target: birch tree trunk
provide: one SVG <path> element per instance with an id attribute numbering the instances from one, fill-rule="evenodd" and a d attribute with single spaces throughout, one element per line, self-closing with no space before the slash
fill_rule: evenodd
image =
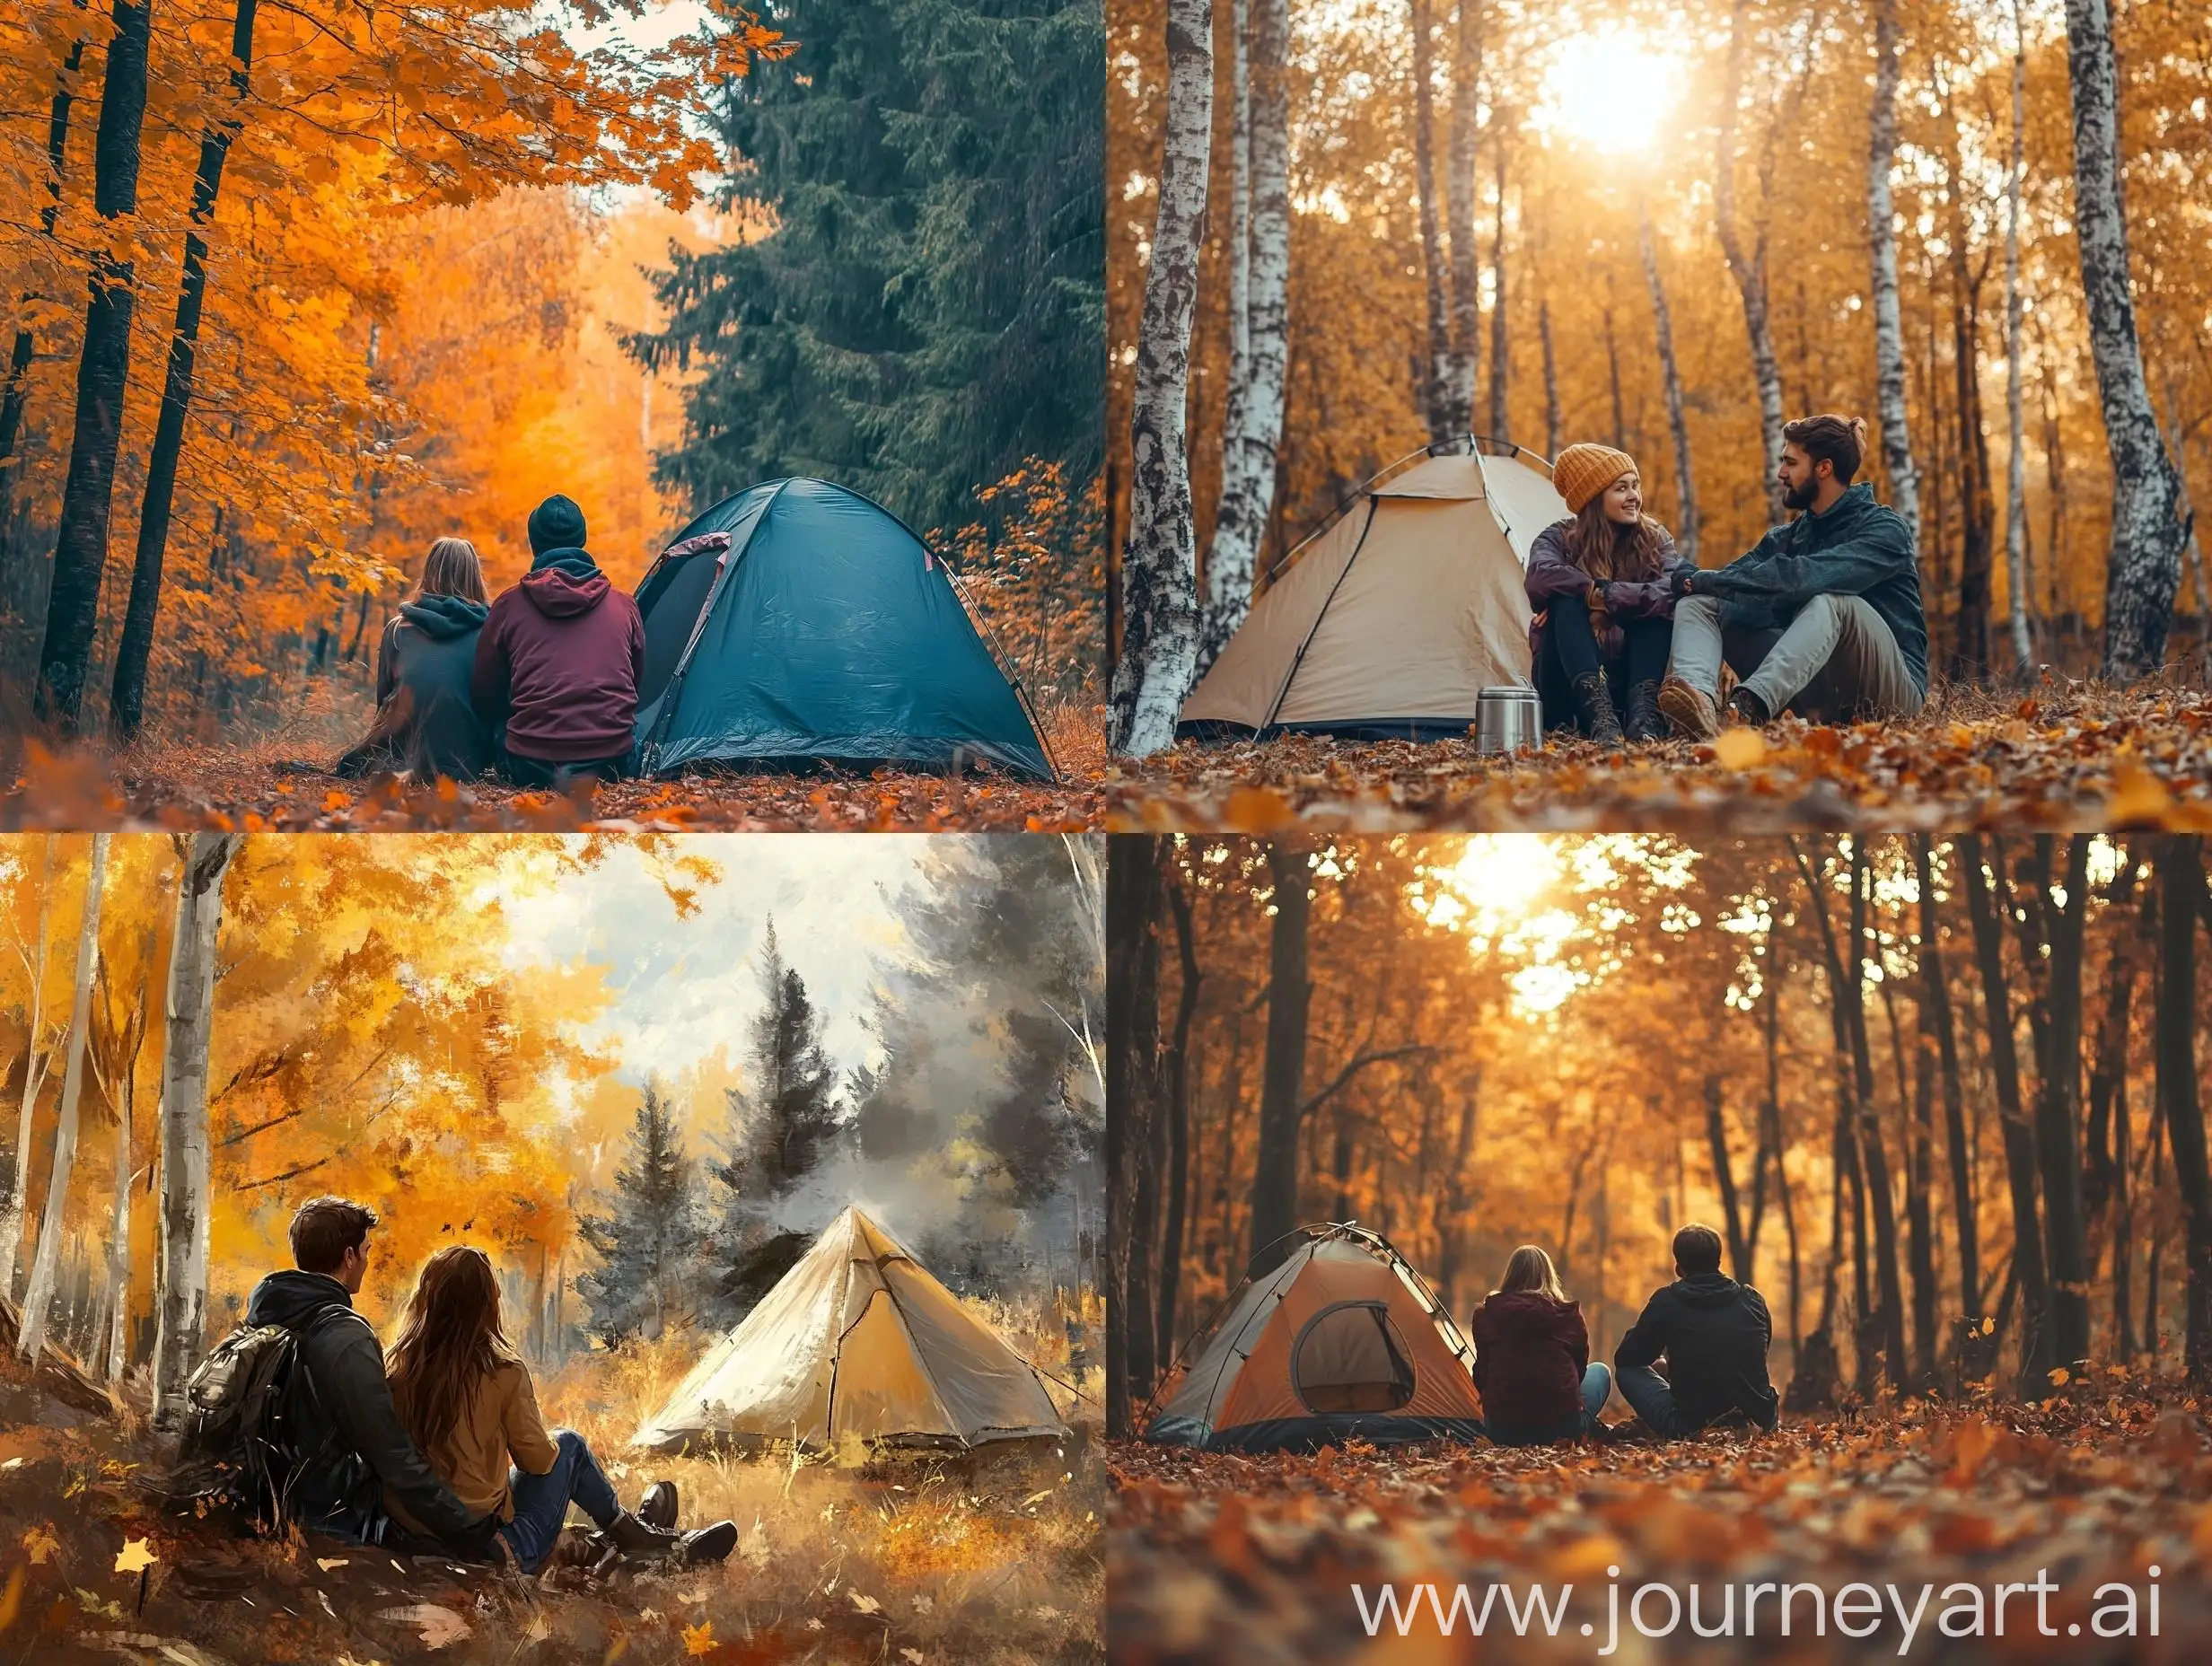
<path id="1" fill-rule="evenodd" d="M 1978 275 L 1967 256 L 1971 232 L 1962 201 L 1964 173 L 1958 127 L 1946 103 L 1945 118 L 1953 123 L 1947 179 L 1954 388 L 1959 443 L 1961 556 L 1948 671 L 1953 680 L 1986 681 L 1991 671 L 1989 618 L 1996 515 L 1980 391 L 1979 365 L 1981 285 L 1987 266 Z"/>
<path id="2" fill-rule="evenodd" d="M 78 1103 L 84 1067 L 93 974 L 99 953 L 98 934 L 110 835 L 93 834 L 75 968 L 72 1013 L 50 1179 L 21 1320 L 17 1350 L 24 1359 L 35 1362 L 45 1337 L 66 1221 L 68 1192 L 78 1133 Z"/>
<path id="3" fill-rule="evenodd" d="M 198 1362 L 204 1339 L 209 1233 L 210 1144 L 207 1127 L 207 1073 L 223 879 L 240 843 L 238 835 L 193 834 L 181 872 L 166 997 L 160 1140 L 162 1187 L 154 1367 L 154 1420 L 166 1427 Z"/>
<path id="4" fill-rule="evenodd" d="M 1287 0 L 1251 0 L 1249 66 L 1251 171 L 1250 267 L 1248 301 L 1249 367 L 1239 428 L 1224 432 L 1221 496 L 1209 561 L 1207 601 L 1190 675 L 1203 674 L 1251 607 L 1257 560 L 1273 508 L 1286 389 L 1289 250 Z M 1195 129 L 1197 227 L 1203 220 L 1212 72 L 1209 57 L 1203 66 L 1206 123 Z M 1187 376 L 1189 302 L 1183 301 L 1178 360 Z M 1171 37 L 1175 13 L 1208 9 L 1181 0 L 1171 9 Z M 1170 104 L 1173 106 L 1176 56 L 1171 40 Z M 1158 274 L 1162 236 L 1155 233 L 1153 273 Z M 1171 113 L 1170 144 L 1175 143 L 1176 123 Z M 1178 707 L 1189 680 L 1172 697 Z"/>
<path id="5" fill-rule="evenodd" d="M 1479 360 L 1479 285 L 1476 229 L 1477 203 L 1475 183 L 1479 135 L 1479 92 L 1482 70 L 1484 0 L 1460 0 L 1452 78 L 1453 94 L 1446 169 L 1445 198 L 1451 272 L 1451 346 L 1447 381 L 1448 417 L 1455 434 L 1471 430 Z"/>
<path id="6" fill-rule="evenodd" d="M 1896 94 L 1900 75 L 1896 0 L 1876 0 L 1876 75 L 1871 114 L 1867 189 L 1877 374 L 1877 412 L 1884 468 L 1889 478 L 1892 506 L 1904 518 L 1916 547 L 1921 532 L 1917 467 L 1909 441 L 1891 174 L 1897 138 Z"/>
<path id="7" fill-rule="evenodd" d="M 1740 295 L 1749 339 L 1760 414 L 1763 464 L 1769 525 L 1780 524 L 1786 516 L 1783 490 L 1778 477 L 1784 416 L 1781 378 L 1771 334 L 1767 273 L 1767 248 L 1763 228 L 1752 252 L 1746 255 L 1736 224 L 1734 183 L 1736 122 L 1742 80 L 1749 0 L 1734 0 L 1717 144 L 1715 179 L 1715 208 L 1719 241 Z"/>
<path id="8" fill-rule="evenodd" d="M 1639 231 L 1643 264 L 1653 306 L 1657 346 L 1662 367 L 1665 399 L 1673 444 L 1678 489 L 1678 522 L 1673 531 L 1678 548 L 1693 566 L 1698 564 L 1699 536 L 1690 451 L 1680 375 L 1673 346 L 1669 309 L 1658 262 L 1656 241 L 1646 204 L 1639 203 Z"/>
<path id="9" fill-rule="evenodd" d="M 1489 394 L 1488 428 L 1490 437 L 1502 443 L 1511 443 L 1508 407 L 1509 359 L 1507 272 L 1505 261 L 1507 165 L 1506 136 L 1509 124 L 1500 118 L 1502 111 L 1493 109 L 1496 217 L 1492 251 L 1493 297 L 1491 313 Z"/>
<path id="10" fill-rule="evenodd" d="M 1193 514 L 1187 452 L 1187 403 L 1190 332 L 1207 191 L 1213 92 L 1211 0 L 1169 0 L 1166 14 L 1167 77 L 1166 123 L 1154 232 L 1139 334 L 1131 420 L 1132 480 L 1129 533 L 1122 566 L 1123 639 L 1111 688 L 1112 748 L 1126 756 L 1145 757 L 1172 743 L 1181 705 L 1195 679 L 1199 639 Z M 1217 566 L 1236 562 L 1236 541 L 1218 527 L 1214 548 Z M 1243 589 L 1249 592 L 1251 550 L 1242 551 Z M 1229 491 L 1224 485 L 1222 520 L 1230 515 Z"/>
<path id="11" fill-rule="evenodd" d="M 1440 245 L 1433 146 L 1434 109 L 1434 66 L 1429 9 L 1426 0 L 1409 0 L 1412 48 L 1414 150 L 1418 230 L 1422 243 L 1426 333 L 1420 394 L 1423 413 L 1431 444 L 1442 443 L 1453 434 L 1449 409 L 1450 347 L 1446 313 L 1446 262 Z"/>
<path id="12" fill-rule="evenodd" d="M 44 988 L 49 945 L 55 834 L 45 837 L 40 872 L 40 908 L 35 958 L 29 962 L 31 1004 L 25 1074 L 20 1108 L 12 1179 L 4 1210 L 0 1210 L 0 1295 L 12 1297 L 24 1220 L 36 1104 L 51 1057 L 40 1047 L 44 1022 Z"/>
<path id="13" fill-rule="evenodd" d="M 132 1151 L 137 1056 L 145 1035 L 145 1002 L 143 983 L 136 995 L 115 1082 L 108 1083 L 116 1116 L 113 1201 L 101 1309 L 104 1338 L 105 1380 L 119 1382 L 126 1371 L 129 1303 L 130 1200 L 133 1180 Z"/>
<path id="14" fill-rule="evenodd" d="M 2163 664 L 2179 581 L 2184 534 L 2179 509 L 2180 484 L 2151 406 L 2137 329 L 2116 156 L 2119 136 L 2117 78 L 2107 0 L 2066 0 L 2076 188 L 2075 218 L 2089 331 L 2113 479 L 2112 539 L 2106 575 L 2103 676 L 2122 682 L 2155 673 Z"/>
<path id="15" fill-rule="evenodd" d="M 2025 680 L 2033 658 L 2027 612 L 2026 510 L 2024 490 L 2024 427 L 2021 348 L 2023 306 L 2020 285 L 2020 228 L 2024 168 L 2024 41 L 2018 0 L 2013 0 L 2012 12 L 2015 42 L 2012 82 L 2012 146 L 2006 191 L 2006 299 L 2008 443 L 2006 549 L 2009 622 L 2016 673 Z"/>
<path id="16" fill-rule="evenodd" d="M 1251 268 L 1251 157 L 1248 0 L 1232 0 L 1230 30 L 1232 56 L 1231 170 L 1227 304 L 1230 356 L 1222 433 L 1225 469 L 1227 439 L 1246 427 L 1251 372 L 1250 317 Z M 1206 554 L 1201 612 L 1234 603 L 1221 582 L 1218 498 L 1214 532 Z M 1210 661 L 1201 643 L 1199 674 Z M 1248 574 L 1242 581 L 1249 591 L 1253 578 Z"/>

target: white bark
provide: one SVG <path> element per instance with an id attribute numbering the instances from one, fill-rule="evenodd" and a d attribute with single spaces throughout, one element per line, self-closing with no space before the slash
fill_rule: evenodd
<path id="1" fill-rule="evenodd" d="M 1762 451 L 1769 525 L 1780 524 L 1786 515 L 1778 474 L 1784 416 L 1781 379 L 1772 339 L 1767 271 L 1767 234 L 1762 221 L 1752 250 L 1745 251 L 1736 225 L 1734 185 L 1736 123 L 1742 81 L 1750 0 L 1734 0 L 1716 159 L 1715 208 L 1719 241 L 1740 295 L 1751 349 L 1755 384 L 1760 412 Z"/>
<path id="2" fill-rule="evenodd" d="M 1166 120 L 1155 225 L 1139 334 L 1131 421 L 1132 474 L 1129 530 L 1121 571 L 1124 632 L 1111 690 L 1113 750 L 1141 758 L 1172 744 L 1181 706 L 1194 679 L 1199 644 L 1193 513 L 1187 454 L 1187 406 L 1190 330 L 1207 193 L 1213 89 L 1211 0 L 1168 0 Z M 1224 559 L 1224 541 L 1216 531 L 1216 561 Z M 1243 554 L 1247 592 L 1251 556 Z"/>
<path id="3" fill-rule="evenodd" d="M 2184 537 L 2180 513 L 2181 486 L 2151 406 L 2137 330 L 2117 161 L 2119 126 L 2117 77 L 2106 0 L 2066 0 L 2076 185 L 2075 215 L 2084 291 L 2113 483 L 2111 554 L 2107 565 L 2103 676 L 2117 682 L 2132 680 L 2161 670 L 2179 582 Z"/>
<path id="4" fill-rule="evenodd" d="M 1655 316 L 1655 325 L 1677 472 L 1679 523 L 1672 530 L 1680 552 L 1694 566 L 1698 562 L 1699 531 L 1691 457 L 1681 386 L 1671 329 L 1671 317 L 1658 261 L 1655 237 L 1646 205 L 1639 203 L 1639 229 L 1642 258 Z"/>
<path id="5" fill-rule="evenodd" d="M 1475 176 L 1479 135 L 1479 92 L 1481 75 L 1484 0 L 1460 0 L 1452 76 L 1453 100 L 1448 138 L 1444 190 L 1451 273 L 1451 342 L 1446 377 L 1447 418 L 1454 433 L 1466 433 L 1471 428 L 1479 359 L 1479 285 L 1476 229 L 1477 200 Z"/>
<path id="6" fill-rule="evenodd" d="M 210 1145 L 207 1125 L 207 1074 L 223 879 L 240 841 L 237 835 L 194 834 L 181 871 L 165 1004 L 164 1057 L 160 1114 L 162 1197 L 156 1299 L 157 1330 L 154 1360 L 154 1419 L 158 1425 L 172 1416 L 204 1346 L 209 1231 Z"/>
<path id="7" fill-rule="evenodd" d="M 1918 471 L 1909 439 L 1891 176 L 1897 139 L 1896 95 L 1900 75 L 1896 0 L 1876 0 L 1876 75 L 1871 114 L 1867 188 L 1877 377 L 1877 416 L 1884 467 L 1889 478 L 1892 507 L 1903 517 L 1917 547 L 1920 530 Z"/>
<path id="8" fill-rule="evenodd" d="M 1427 0 L 1408 0 L 1412 43 L 1413 117 L 1418 226 L 1422 246 L 1426 313 L 1425 361 L 1421 374 L 1420 402 L 1431 444 L 1443 443 L 1453 434 L 1449 408 L 1450 348 L 1446 312 L 1444 258 L 1440 244 L 1433 147 L 1434 110 L 1434 66 Z"/>
<path id="9" fill-rule="evenodd" d="M 110 835 L 93 834 L 75 968 L 71 1022 L 49 1183 L 23 1305 L 17 1347 L 22 1358 L 35 1361 L 44 1342 L 66 1221 L 68 1192 L 78 1133 L 78 1105 L 83 1074 L 92 980 L 99 952 L 98 934 Z"/>
<path id="10" fill-rule="evenodd" d="M 1507 399 L 1509 380 L 1507 285 L 1505 257 L 1507 164 L 1506 139 L 1511 125 L 1502 118 L 1503 111 L 1494 108 L 1494 171 L 1496 195 L 1496 219 L 1492 254 L 1493 289 L 1490 340 L 1491 355 L 1488 429 L 1490 437 L 1504 443 L 1511 441 Z"/>
<path id="11" fill-rule="evenodd" d="M 12 1297 L 23 1228 L 36 1103 L 50 1062 L 50 1052 L 41 1045 L 44 1024 L 44 987 L 48 966 L 56 835 L 48 834 L 45 838 L 41 863 L 39 919 L 36 949 L 24 956 L 30 981 L 30 1004 L 25 1076 L 20 1106 L 12 1180 L 4 1208 L 0 1208 L 0 1296 Z"/>
<path id="12" fill-rule="evenodd" d="M 1230 355 L 1223 426 L 1224 437 L 1245 430 L 1251 390 L 1251 145 L 1247 0 L 1233 0 L 1231 26 L 1232 51 L 1231 96 L 1232 191 L 1229 222 L 1228 319 Z M 1209 543 L 1203 570 L 1205 594 L 1201 614 L 1231 609 L 1235 604 L 1228 591 L 1239 585 L 1249 594 L 1253 580 L 1251 573 L 1224 575 L 1221 567 L 1218 502 L 1214 539 Z M 1203 639 L 1194 676 L 1202 675 L 1220 644 L 1208 653 Z"/>
<path id="13" fill-rule="evenodd" d="M 128 1255 L 132 1179 L 131 1149 L 135 1101 L 135 1067 L 123 1071 L 119 1100 L 116 1105 L 115 1176 L 106 1276 L 101 1310 L 106 1320 L 106 1381 L 119 1381 L 125 1371 L 128 1306 Z"/>
<path id="14" fill-rule="evenodd" d="M 2021 348 L 2023 300 L 2020 285 L 2020 227 L 2024 172 L 2024 40 L 2018 0 L 2012 0 L 2015 48 L 2012 83 L 2012 148 L 2007 182 L 2006 272 L 2008 443 L 2006 547 L 2009 622 L 2016 670 L 2024 680 L 2033 654 L 2027 614 L 2026 514 L 2024 487 L 2024 426 Z"/>
<path id="15" fill-rule="evenodd" d="M 1221 496 L 1209 559 L 1207 601 L 1189 680 L 1204 672 L 1250 609 L 1257 560 L 1274 505 L 1286 390 L 1290 211 L 1288 173 L 1288 0 L 1251 0 L 1248 70 L 1251 177 L 1249 292 L 1247 301 L 1249 371 L 1238 428 L 1224 430 Z M 1204 174 L 1198 184 L 1199 215 L 1204 215 Z M 1207 133 L 1200 131 L 1198 155 L 1203 162 Z M 1206 99 L 1211 98 L 1209 51 Z M 1178 708 L 1188 683 L 1173 697 Z"/>

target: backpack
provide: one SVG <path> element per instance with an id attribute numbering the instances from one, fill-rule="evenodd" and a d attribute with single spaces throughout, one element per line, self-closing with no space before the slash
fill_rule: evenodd
<path id="1" fill-rule="evenodd" d="M 258 1532 L 281 1533 L 285 1524 L 284 1500 L 292 1460 L 284 1413 L 303 1335 L 345 1305 L 332 1302 L 296 1328 L 281 1324 L 241 1325 L 217 1345 L 195 1369 L 186 1385 L 176 1462 L 164 1490 L 174 1504 L 203 1515 L 211 1508 L 227 1506 L 241 1514 Z"/>

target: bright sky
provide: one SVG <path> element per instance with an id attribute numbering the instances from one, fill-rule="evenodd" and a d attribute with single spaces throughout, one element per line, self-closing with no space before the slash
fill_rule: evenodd
<path id="1" fill-rule="evenodd" d="M 622 845 L 598 868 L 548 891 L 510 897 L 511 956 L 519 969 L 570 962 L 581 955 L 604 967 L 619 998 L 601 1033 L 620 1041 L 625 1078 L 641 1083 L 648 1074 L 679 1076 L 721 1048 L 740 1056 L 750 1020 L 759 1007 L 759 952 L 772 913 L 786 961 L 800 971 L 825 1019 L 825 1043 L 841 1066 L 873 1060 L 876 1047 L 865 1025 L 879 957 L 895 954 L 905 935 L 891 900 L 918 879 L 926 835 L 684 835 L 682 852 L 717 863 L 722 882 L 699 889 L 698 910 L 680 921 L 651 866 L 634 848 Z"/>
<path id="2" fill-rule="evenodd" d="M 1531 119 L 1540 130 L 1557 130 L 1607 153 L 1628 154 L 1650 148 L 1683 92 L 1688 72 L 1682 58 L 1632 27 L 1576 36 L 1566 40 L 1544 79 L 1542 97 Z"/>

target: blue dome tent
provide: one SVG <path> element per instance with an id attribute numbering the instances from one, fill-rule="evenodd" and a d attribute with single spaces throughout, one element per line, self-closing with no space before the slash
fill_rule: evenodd
<path id="1" fill-rule="evenodd" d="M 818 479 L 795 478 L 753 486 L 697 516 L 646 574 L 636 595 L 646 636 L 636 733 L 636 769 L 647 776 L 716 765 L 759 769 L 797 767 L 814 761 L 944 768 L 978 758 L 1022 775 L 1049 779 L 1055 774 L 1023 699 L 979 636 L 944 564 L 898 517 L 857 492 Z M 708 533 L 728 533 L 728 547 L 686 551 L 682 546 Z"/>

